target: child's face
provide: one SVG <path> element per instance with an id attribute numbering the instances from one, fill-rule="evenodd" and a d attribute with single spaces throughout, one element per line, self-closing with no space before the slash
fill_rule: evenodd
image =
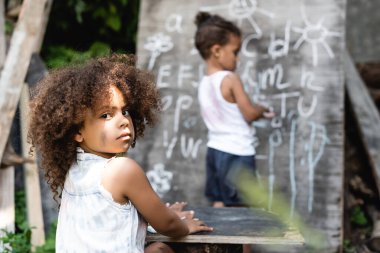
<path id="1" fill-rule="evenodd" d="M 126 102 L 120 90 L 114 86 L 112 84 L 109 89 L 110 95 L 110 101 L 105 101 L 99 102 L 94 110 L 86 110 L 85 115 L 84 126 L 75 137 L 75 139 L 86 152 L 92 153 L 109 159 L 118 153 L 126 152 L 129 148 L 134 138 L 134 130 L 132 120 L 126 108 Z"/>
<path id="2" fill-rule="evenodd" d="M 231 34 L 230 37 L 229 42 L 225 45 L 220 47 L 219 53 L 218 62 L 223 70 L 235 71 L 237 63 L 238 59 L 238 54 L 240 50 L 241 43 L 241 39 L 240 37 L 233 34 Z"/>

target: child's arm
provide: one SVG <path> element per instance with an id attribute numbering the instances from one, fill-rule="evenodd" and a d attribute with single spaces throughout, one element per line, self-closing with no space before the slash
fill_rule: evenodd
<path id="1" fill-rule="evenodd" d="M 162 202 L 151 186 L 143 170 L 136 162 L 131 159 L 123 157 L 122 157 L 111 160 L 108 166 L 110 170 L 107 169 L 107 174 L 104 178 L 103 184 L 106 189 L 112 188 L 111 193 L 116 195 L 114 198 L 116 202 L 119 194 L 124 200 L 129 199 L 148 223 L 157 231 L 164 235 L 172 237 L 178 237 L 183 236 L 200 231 L 212 231 L 212 228 L 207 227 L 202 221 L 191 219 L 185 219 L 181 220 L 178 215 Z"/>
<path id="2" fill-rule="evenodd" d="M 243 85 L 239 77 L 235 74 L 228 74 L 223 80 L 221 86 L 221 91 L 224 98 L 228 101 L 233 103 L 237 103 L 240 111 L 247 122 L 251 122 L 259 119 L 264 116 L 264 112 L 269 112 L 269 108 L 264 107 L 260 105 L 256 105 L 252 104 L 252 103 L 244 89 Z"/>

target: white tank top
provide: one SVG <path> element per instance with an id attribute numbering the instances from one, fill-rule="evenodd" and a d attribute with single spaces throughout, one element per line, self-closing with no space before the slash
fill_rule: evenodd
<path id="1" fill-rule="evenodd" d="M 66 178 L 59 212 L 56 239 L 56 253 L 127 253 L 143 253 L 146 231 L 146 223 L 139 214 L 134 206 L 130 203 L 122 205 L 114 202 L 111 194 L 101 186 L 102 175 L 109 160 L 93 154 L 86 153 L 78 147 L 77 162 L 72 165 Z"/>
<path id="2" fill-rule="evenodd" d="M 249 125 L 247 121 L 245 120 L 236 103 L 230 103 L 223 98 L 221 91 L 221 83 L 225 76 L 233 73 L 229 71 L 220 71 L 208 76 L 204 76 L 198 88 L 198 98 L 201 110 L 202 117 L 208 129 L 208 141 L 207 146 L 224 152 L 243 156 L 255 154 L 255 149 L 253 144 L 255 131 L 254 127 Z"/>

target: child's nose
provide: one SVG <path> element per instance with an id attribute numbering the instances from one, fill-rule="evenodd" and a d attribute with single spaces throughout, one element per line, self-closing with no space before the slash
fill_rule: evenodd
<path id="1" fill-rule="evenodd" d="M 129 126 L 129 119 L 127 118 L 123 115 L 122 116 L 120 124 L 120 127 L 124 127 L 122 128 L 127 127 Z"/>

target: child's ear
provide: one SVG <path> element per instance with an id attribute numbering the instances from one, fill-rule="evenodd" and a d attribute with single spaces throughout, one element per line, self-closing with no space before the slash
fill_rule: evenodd
<path id="1" fill-rule="evenodd" d="M 218 58 L 220 54 L 220 52 L 221 46 L 218 44 L 216 44 L 212 46 L 210 50 L 212 55 L 216 58 Z"/>
<path id="2" fill-rule="evenodd" d="M 81 133 L 79 131 L 76 135 L 75 133 L 74 140 L 77 141 L 79 143 L 81 143 L 83 141 L 83 137 Z"/>

